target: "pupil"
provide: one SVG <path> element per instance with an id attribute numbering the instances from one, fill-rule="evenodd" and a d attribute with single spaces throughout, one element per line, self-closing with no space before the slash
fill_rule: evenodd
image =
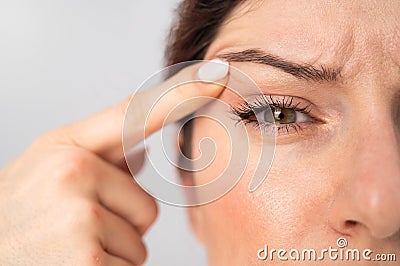
<path id="1" fill-rule="evenodd" d="M 282 112 L 278 115 L 279 120 L 280 119 L 283 119 L 285 116 Z"/>

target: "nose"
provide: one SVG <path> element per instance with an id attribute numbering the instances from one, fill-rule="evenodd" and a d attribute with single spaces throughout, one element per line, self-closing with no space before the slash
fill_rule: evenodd
<path id="1" fill-rule="evenodd" d="M 346 152 L 342 155 L 340 160 L 346 160 L 342 164 L 345 168 L 338 170 L 342 172 L 344 181 L 334 196 L 329 213 L 330 224 L 334 229 L 342 234 L 353 235 L 362 230 L 366 230 L 374 238 L 384 239 L 399 233 L 400 227 L 400 161 L 398 137 L 395 126 L 388 119 L 379 121 L 368 121 L 363 129 L 353 130 L 346 138 Z"/>

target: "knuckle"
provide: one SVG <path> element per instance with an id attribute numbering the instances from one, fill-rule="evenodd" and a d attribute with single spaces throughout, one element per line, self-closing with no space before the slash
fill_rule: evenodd
<path id="1" fill-rule="evenodd" d="M 40 136 L 34 140 L 33 141 L 29 147 L 31 149 L 36 149 L 34 150 L 42 148 L 43 146 L 48 144 L 49 140 L 48 142 L 48 137 L 44 135 Z"/>
<path id="2" fill-rule="evenodd" d="M 148 109 L 145 103 L 147 103 L 146 94 L 142 92 L 138 93 L 136 93 L 129 104 L 129 109 L 135 110 L 133 111 L 135 112 L 130 112 L 129 115 L 132 116 L 133 120 L 136 121 L 142 121 L 140 120 L 144 118 L 142 117 L 147 117 L 146 110 L 147 109 Z M 152 102 L 151 105 L 153 104 Z"/>
<path id="3" fill-rule="evenodd" d="M 105 252 L 99 243 L 89 243 L 87 250 L 85 253 L 84 258 L 84 264 L 82 265 L 94 265 L 92 266 L 106 265 L 105 256 Z"/>
<path id="4" fill-rule="evenodd" d="M 187 86 L 184 86 L 187 84 L 183 84 L 176 87 L 173 92 L 175 97 L 177 98 L 179 102 L 183 101 L 184 100 L 190 96 L 193 89 L 189 91 Z M 193 82 L 195 83 L 190 83 L 190 86 L 194 88 L 198 88 L 197 87 L 198 82 Z"/>
<path id="5" fill-rule="evenodd" d="M 147 221 L 150 226 L 156 219 L 158 215 L 158 206 L 155 200 L 151 198 L 150 202 L 149 203 L 148 219 Z"/>
<path id="6" fill-rule="evenodd" d="M 146 205 L 146 211 L 145 215 L 143 215 L 139 222 L 140 224 L 139 226 L 141 230 L 139 230 L 143 233 L 154 223 L 157 218 L 158 214 L 158 206 L 154 199 L 150 198 L 148 201 L 148 203 Z"/>
<path id="7" fill-rule="evenodd" d="M 103 229 L 103 223 L 104 217 L 100 205 L 94 202 L 93 203 L 87 200 L 76 199 L 69 202 L 68 206 L 65 208 L 68 208 L 61 222 L 62 231 L 69 237 L 73 239 L 84 239 L 84 241 L 81 241 L 77 244 L 86 248 L 95 247 L 100 240 L 100 235 L 98 235 Z M 82 252 L 87 252 L 89 251 L 83 248 Z M 85 242 L 85 239 L 90 240 Z"/>
<path id="8" fill-rule="evenodd" d="M 77 151 L 73 151 L 69 152 L 65 152 L 56 156 L 55 160 L 54 173 L 56 180 L 63 182 L 61 183 L 75 181 L 80 177 L 85 176 L 85 180 L 89 173 L 86 173 L 87 169 L 91 169 L 93 165 L 93 159 L 89 156 L 83 152 Z"/>
<path id="9" fill-rule="evenodd" d="M 148 253 L 147 255 L 147 250 L 143 242 L 140 242 L 139 247 L 137 247 L 139 251 L 138 254 L 137 258 L 136 259 L 137 264 L 140 265 L 144 264 L 145 260 L 146 262 L 147 257 Z"/>
<path id="10" fill-rule="evenodd" d="M 82 232 L 82 230 L 88 234 L 92 232 L 97 232 L 101 224 L 104 219 L 101 207 L 98 203 L 92 202 L 85 200 L 76 200 L 75 202 L 71 202 L 68 207 L 68 212 L 64 219 L 67 229 L 78 232 Z"/>
<path id="11" fill-rule="evenodd" d="M 129 105 L 131 101 L 132 97 L 130 96 L 126 98 L 122 101 L 122 103 L 118 105 L 117 106 L 117 112 L 122 116 L 120 117 L 125 117 L 126 112 Z"/>
<path id="12" fill-rule="evenodd" d="M 67 138 L 68 140 L 66 133 L 63 128 L 59 128 L 45 133 L 34 140 L 31 146 L 36 147 L 41 147 L 45 146 L 52 145 L 65 141 Z"/>
<path id="13" fill-rule="evenodd" d="M 56 138 L 56 131 L 50 131 L 40 136 L 33 141 L 31 146 L 36 147 L 41 147 L 45 145 L 51 144 Z"/>
<path id="14" fill-rule="evenodd" d="M 90 226 L 95 226 L 101 223 L 102 219 L 102 212 L 101 208 L 98 204 L 89 202 L 90 203 L 83 204 L 83 206 L 77 215 L 79 215 L 80 219 L 86 224 Z"/>

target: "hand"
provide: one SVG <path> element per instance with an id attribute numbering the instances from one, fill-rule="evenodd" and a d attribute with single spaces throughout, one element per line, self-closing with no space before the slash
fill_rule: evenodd
<path id="1" fill-rule="evenodd" d="M 157 205 L 153 198 L 142 190 L 130 175 L 115 163 L 123 157 L 121 138 L 123 122 L 129 99 L 119 104 L 78 123 L 48 133 L 36 140 L 25 153 L 0 172 L 0 265 L 140 265 L 145 261 L 146 251 L 141 237 L 157 217 Z M 185 100 L 199 96 L 217 97 L 225 87 L 214 83 L 200 82 L 183 85 L 175 88 L 163 96 L 152 111 L 145 129 L 150 134 L 160 129 L 167 114 L 178 104 Z M 158 87 L 135 96 L 144 107 L 152 104 L 150 96 L 165 90 L 169 84 L 178 84 L 180 80 L 189 80 L 196 78 L 200 65 L 194 65 L 185 69 Z M 144 124 L 143 110 L 139 105 L 129 116 L 135 119 L 131 133 L 143 131 L 140 125 Z M 180 113 L 183 117 L 201 106 L 191 106 Z M 220 83 L 225 84 L 228 69 L 226 65 L 226 71 L 219 76 Z M 202 64 L 200 72 L 207 74 L 207 64 Z M 132 146 L 142 139 L 134 136 Z"/>

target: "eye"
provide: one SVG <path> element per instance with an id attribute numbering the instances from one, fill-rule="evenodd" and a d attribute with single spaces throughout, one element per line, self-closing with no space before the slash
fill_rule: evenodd
<path id="1" fill-rule="evenodd" d="M 258 111 L 258 113 L 255 113 L 255 117 L 263 119 L 266 122 L 273 124 L 273 123 L 278 124 L 283 124 L 302 123 L 310 121 L 312 121 L 312 118 L 307 115 L 307 114 L 303 112 L 297 111 L 293 108 L 277 107 L 270 105 L 271 111 L 270 110 L 266 110 Z"/>
<path id="2" fill-rule="evenodd" d="M 290 96 L 275 96 L 271 95 L 268 97 L 262 95 L 249 102 L 243 102 L 236 107 L 232 107 L 233 113 L 240 118 L 237 122 L 242 122 L 245 124 L 253 124 L 258 128 L 271 130 L 274 133 L 280 133 L 282 132 L 291 133 L 292 129 L 298 133 L 306 124 L 315 122 L 315 119 L 308 114 L 311 112 L 311 104 L 301 100 Z"/>

